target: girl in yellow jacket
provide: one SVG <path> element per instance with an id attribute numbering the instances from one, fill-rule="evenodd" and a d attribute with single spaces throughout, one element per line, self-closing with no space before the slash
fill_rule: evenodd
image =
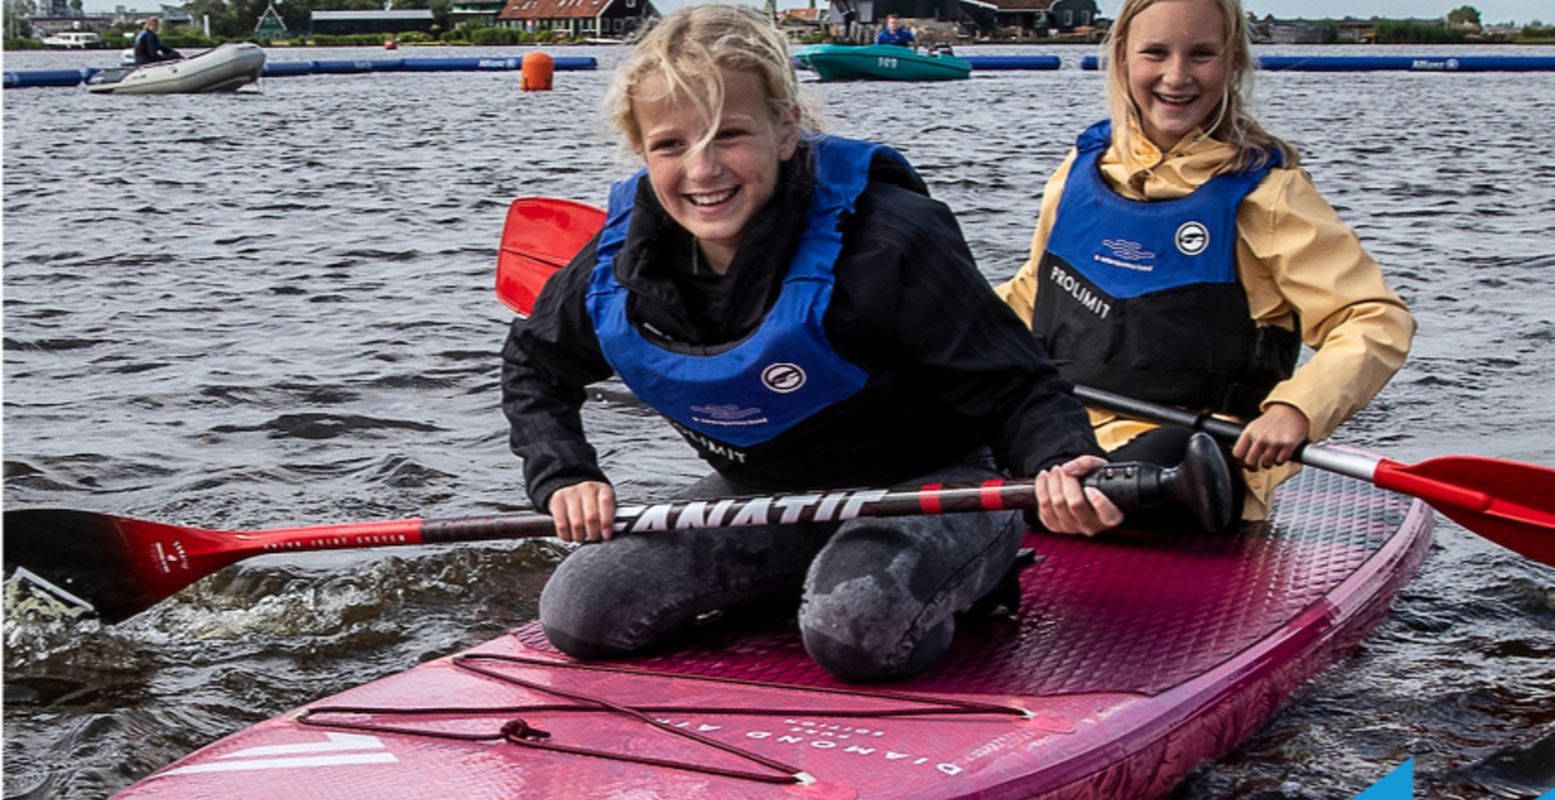
<path id="1" fill-rule="evenodd" d="M 1265 131 L 1249 113 L 1252 55 L 1239 0 L 1125 0 L 1105 46 L 1110 119 L 1088 129 L 1047 184 L 1028 262 L 997 292 L 1027 322 L 1067 377 L 1079 384 L 1250 420 L 1231 453 L 1247 469 L 1243 519 L 1264 519 L 1274 487 L 1295 470 L 1290 460 L 1300 442 L 1325 438 L 1385 386 L 1406 356 L 1416 324 L 1378 267 L 1299 167 L 1296 148 Z M 1187 434 L 1092 409 L 1092 421 L 1102 445 L 1122 457 L 1171 463 Z M 1316 351 L 1298 370 L 1295 366 L 1301 341 Z"/>

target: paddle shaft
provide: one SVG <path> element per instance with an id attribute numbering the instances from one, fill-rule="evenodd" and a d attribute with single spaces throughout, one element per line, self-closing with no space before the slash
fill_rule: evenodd
<path id="1" fill-rule="evenodd" d="M 1555 513 L 1551 512 L 1549 499 L 1555 491 L 1555 472 L 1544 467 L 1466 456 L 1448 457 L 1411 465 L 1388 459 L 1306 443 L 1297 448 L 1293 458 L 1300 463 L 1365 481 L 1381 488 L 1421 498 L 1461 524 L 1523 554 L 1555 565 Z M 1203 431 L 1228 444 L 1236 441 L 1245 427 L 1210 415 L 1143 401 L 1094 388 L 1077 386 L 1074 394 L 1083 401 L 1134 417 Z"/>
<path id="2" fill-rule="evenodd" d="M 731 498 L 691 500 L 617 507 L 614 530 L 621 533 L 647 533 L 670 530 L 844 521 L 853 518 L 1026 509 L 1036 504 L 1030 481 L 994 479 L 980 484 L 931 484 L 913 488 L 844 490 Z M 236 533 L 233 537 L 255 551 L 272 552 L 523 538 L 555 535 L 552 518 L 543 514 L 519 513 L 482 517 L 416 519 L 330 525 Z"/>
<path id="3" fill-rule="evenodd" d="M 1153 403 L 1090 387 L 1075 386 L 1075 395 L 1082 401 L 1130 416 L 1205 432 L 1225 444 L 1233 444 L 1241 435 L 1246 426 L 1199 412 L 1195 412 L 1175 407 Z M 1373 483 L 1379 466 L 1385 460 L 1362 454 L 1336 450 L 1305 442 L 1294 452 L 1293 459 L 1304 464 Z"/>

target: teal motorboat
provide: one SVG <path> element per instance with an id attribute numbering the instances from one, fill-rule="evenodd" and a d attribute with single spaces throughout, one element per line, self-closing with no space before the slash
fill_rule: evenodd
<path id="1" fill-rule="evenodd" d="M 928 81 L 965 79 L 970 77 L 971 65 L 969 61 L 950 54 L 945 50 L 923 53 L 902 46 L 877 44 L 865 46 L 822 44 L 804 48 L 796 53 L 797 58 L 823 80 L 873 80 Z"/>

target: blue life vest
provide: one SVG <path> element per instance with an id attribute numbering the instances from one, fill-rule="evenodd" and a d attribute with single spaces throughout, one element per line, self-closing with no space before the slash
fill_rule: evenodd
<path id="1" fill-rule="evenodd" d="M 843 359 L 832 349 L 822 325 L 835 283 L 833 269 L 843 245 L 839 226 L 843 215 L 851 212 L 868 183 L 870 162 L 880 153 L 906 162 L 898 153 L 881 145 L 833 137 L 819 137 L 810 147 L 816 170 L 815 187 L 806 211 L 804 231 L 775 303 L 757 328 L 743 339 L 711 354 L 676 352 L 647 339 L 627 317 L 628 290 L 617 280 L 613 265 L 627 237 L 638 187 L 646 170 L 612 187 L 606 224 L 600 237 L 586 305 L 605 358 L 638 398 L 685 429 L 739 448 L 771 441 L 799 423 L 857 393 L 868 382 L 868 373 Z"/>
<path id="2" fill-rule="evenodd" d="M 1056 220 L 1039 266 L 1039 287 L 1032 328 L 1062 372 L 1074 382 L 1155 401 L 1251 416 L 1271 389 L 1292 372 L 1300 343 L 1293 330 L 1255 324 L 1237 271 L 1237 206 L 1267 175 L 1271 166 L 1213 177 L 1184 198 L 1160 201 L 1133 201 L 1117 195 L 1103 180 L 1098 161 L 1111 143 L 1111 123 L 1103 120 L 1083 133 L 1058 207 Z"/>

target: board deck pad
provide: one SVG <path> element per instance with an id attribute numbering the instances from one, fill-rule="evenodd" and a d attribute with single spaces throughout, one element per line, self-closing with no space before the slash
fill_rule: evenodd
<path id="1" fill-rule="evenodd" d="M 809 659 L 791 626 L 717 627 L 685 647 L 649 658 L 582 666 L 552 649 L 535 623 L 485 644 L 349 691 L 234 734 L 155 773 L 118 795 L 123 798 L 553 798 L 1093 798 L 1148 798 L 1166 794 L 1197 762 L 1224 754 L 1264 722 L 1296 687 L 1349 651 L 1373 629 L 1428 550 L 1433 518 L 1423 504 L 1338 475 L 1307 469 L 1280 489 L 1274 518 L 1237 536 L 1128 533 L 1091 538 L 1033 533 L 1027 540 L 1038 558 L 1021 572 L 1021 608 L 1014 618 L 963 621 L 947 658 L 920 677 L 861 687 L 835 680 Z M 955 709 L 918 699 L 959 701 L 987 707 Z M 647 719 L 706 740 L 668 733 Z"/>

